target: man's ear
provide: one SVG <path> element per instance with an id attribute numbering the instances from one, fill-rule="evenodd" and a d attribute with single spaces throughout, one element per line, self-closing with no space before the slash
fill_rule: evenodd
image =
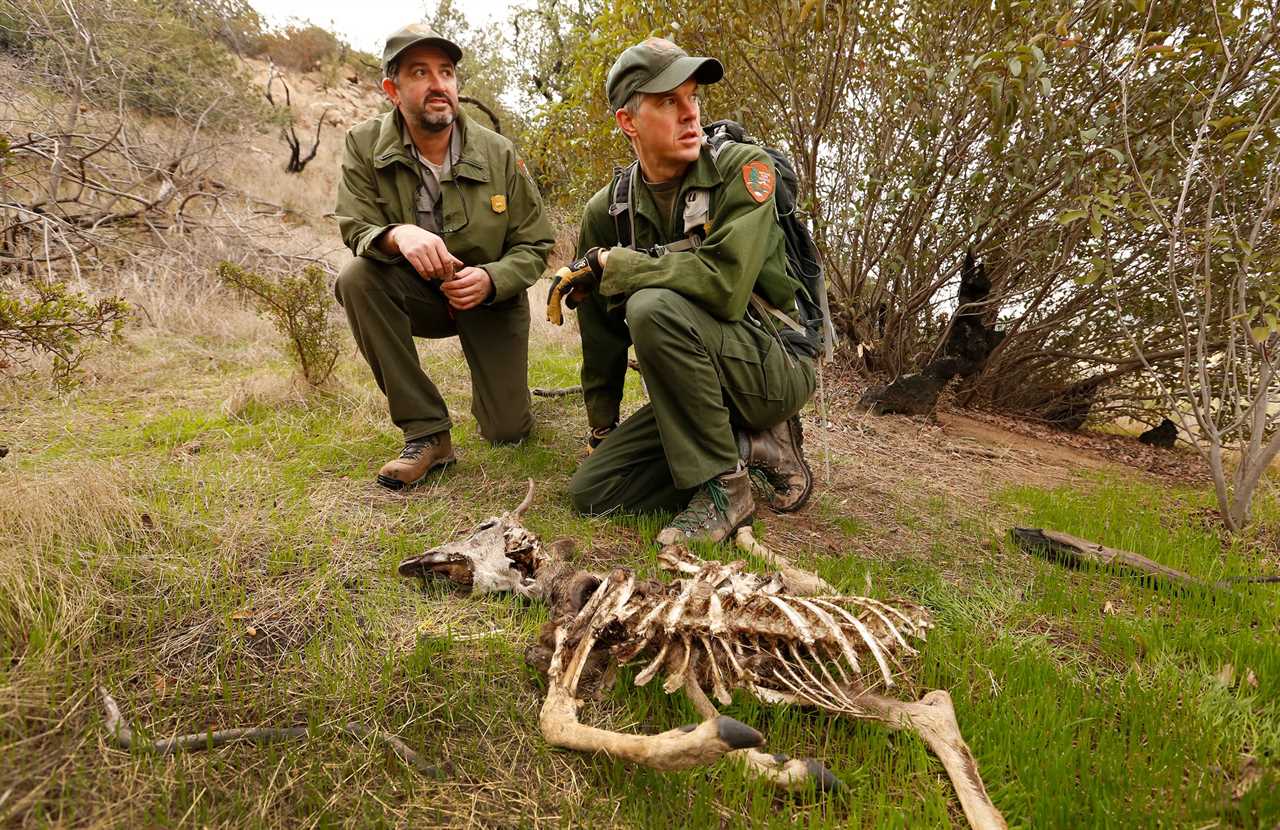
<path id="1" fill-rule="evenodd" d="M 382 87 L 384 92 L 394 105 L 398 106 L 398 101 L 399 95 L 398 88 L 393 80 L 385 77 L 382 81 Z"/>
<path id="2" fill-rule="evenodd" d="M 618 126 L 627 137 L 633 139 L 636 137 L 637 131 L 632 115 L 625 109 L 621 108 L 615 111 L 615 119 Z"/>

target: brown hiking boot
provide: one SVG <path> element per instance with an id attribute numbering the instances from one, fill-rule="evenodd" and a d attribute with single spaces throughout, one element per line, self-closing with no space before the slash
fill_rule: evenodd
<path id="1" fill-rule="evenodd" d="M 684 510 L 675 516 L 671 524 L 657 535 L 656 540 L 662 546 L 686 543 L 692 541 L 721 542 L 739 527 L 751 522 L 754 516 L 754 505 L 748 472 L 745 468 L 734 472 L 725 473 L 710 480 L 697 490 Z"/>
<path id="2" fill-rule="evenodd" d="M 800 420 L 798 415 L 767 430 L 756 432 L 738 431 L 739 452 L 743 462 L 751 471 L 757 484 L 767 491 L 767 502 L 776 512 L 794 512 L 807 502 L 813 490 L 813 474 L 803 455 L 803 434 Z"/>
<path id="3" fill-rule="evenodd" d="M 454 463 L 456 458 L 452 450 L 450 432 L 445 430 L 434 434 L 409 441 L 405 445 L 399 457 L 385 464 L 378 473 L 377 482 L 387 488 L 397 490 L 413 486 L 421 482 L 431 470 Z"/>

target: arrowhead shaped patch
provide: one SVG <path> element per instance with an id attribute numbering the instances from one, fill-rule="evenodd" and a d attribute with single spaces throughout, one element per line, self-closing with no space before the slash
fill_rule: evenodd
<path id="1" fill-rule="evenodd" d="M 775 176 L 767 164 L 761 161 L 753 161 L 743 166 L 742 171 L 744 181 L 747 191 L 757 203 L 763 203 L 773 194 L 775 187 Z"/>

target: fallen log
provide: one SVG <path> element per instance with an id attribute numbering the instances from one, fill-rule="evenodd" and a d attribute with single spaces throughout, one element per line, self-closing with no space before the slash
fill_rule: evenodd
<path id="1" fill-rule="evenodd" d="M 1240 583 L 1280 583 L 1280 576 L 1254 576 L 1230 577 L 1214 582 L 1207 582 L 1133 552 L 1109 547 L 1065 533 L 1047 529 L 1012 528 L 1010 534 L 1016 544 L 1025 551 L 1074 568 L 1089 565 L 1137 574 L 1182 587 L 1201 589 L 1224 589 Z"/>

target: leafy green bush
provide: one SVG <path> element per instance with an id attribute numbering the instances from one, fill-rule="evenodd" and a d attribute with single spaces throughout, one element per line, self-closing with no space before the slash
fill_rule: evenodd
<path id="1" fill-rule="evenodd" d="M 92 299 L 81 293 L 70 291 L 64 283 L 34 283 L 25 291 L 7 291 L 0 288 L 0 372 L 25 365 L 33 355 L 45 354 L 52 357 L 55 376 L 64 381 L 70 379 L 86 352 L 86 339 L 117 339 L 129 314 L 129 306 L 119 298 Z"/>
<path id="2" fill-rule="evenodd" d="M 324 384 L 331 375 L 339 350 L 337 331 L 328 318 L 335 302 L 323 270 L 313 265 L 306 267 L 300 275 L 286 275 L 276 280 L 248 271 L 233 263 L 222 262 L 216 270 L 221 281 L 251 301 L 259 310 L 270 318 L 278 331 L 288 339 L 288 348 L 308 383 L 316 387 Z"/>

